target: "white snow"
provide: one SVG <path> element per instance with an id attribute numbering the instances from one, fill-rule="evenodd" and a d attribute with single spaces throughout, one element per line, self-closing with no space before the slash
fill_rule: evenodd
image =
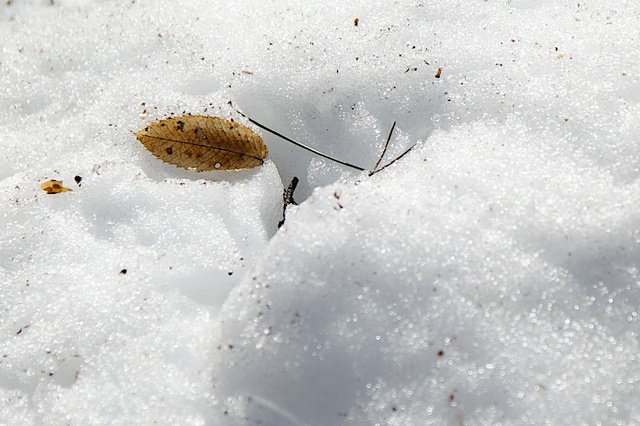
<path id="1" fill-rule="evenodd" d="M 442 1 L 435 2 L 366 0 L 317 2 L 279 0 L 234 2 L 184 1 L 13 0 L 0 5 L 0 333 L 0 424 L 209 424 L 214 425 L 631 424 L 640 423 L 638 312 L 640 308 L 640 5 L 630 1 Z M 143 149 L 131 133 L 160 118 L 186 113 L 218 115 L 247 123 L 234 108 L 286 135 L 343 160 L 372 169 L 394 120 L 397 124 L 384 165 L 414 143 L 412 152 L 378 174 L 359 173 L 308 153 L 261 130 L 271 156 L 262 168 L 241 172 L 195 173 L 164 164 Z M 281 229 L 282 191 L 294 175 L 302 180 Z M 39 185 L 48 179 L 60 179 L 74 191 L 47 196 Z"/>

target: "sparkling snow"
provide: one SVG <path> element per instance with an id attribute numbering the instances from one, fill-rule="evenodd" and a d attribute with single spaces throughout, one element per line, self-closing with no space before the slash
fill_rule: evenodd
<path id="1" fill-rule="evenodd" d="M 0 247 L 0 424 L 369 425 L 476 424 L 640 424 L 640 143 L 640 6 L 631 1 L 440 1 L 434 2 L 369 0 L 309 2 L 283 0 L 234 2 L 192 1 L 11 0 L 0 5 Z M 132 132 L 171 114 L 210 114 L 246 122 L 234 108 L 275 130 L 333 156 L 371 170 L 394 121 L 398 123 L 383 165 L 414 144 L 412 152 L 379 173 L 359 172 L 319 158 L 259 129 L 271 153 L 264 166 L 250 171 L 194 173 L 159 162 L 138 143 Z M 282 191 L 294 175 L 302 181 L 281 229 Z M 47 196 L 39 184 L 52 178 L 74 191 Z"/>

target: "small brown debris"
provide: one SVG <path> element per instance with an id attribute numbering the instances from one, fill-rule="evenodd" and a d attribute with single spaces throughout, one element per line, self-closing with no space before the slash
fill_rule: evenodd
<path id="1" fill-rule="evenodd" d="M 62 192 L 73 191 L 69 188 L 63 187 L 62 181 L 53 180 L 49 180 L 49 181 L 44 182 L 40 185 L 41 189 L 45 191 L 48 194 L 56 194 Z"/>
<path id="2" fill-rule="evenodd" d="M 440 78 L 441 76 L 442 69 L 440 68 L 438 68 L 436 74 L 435 73 L 435 78 Z"/>
<path id="3" fill-rule="evenodd" d="M 354 26 L 355 26 L 357 27 L 359 22 L 359 18 L 355 18 L 354 21 Z"/>

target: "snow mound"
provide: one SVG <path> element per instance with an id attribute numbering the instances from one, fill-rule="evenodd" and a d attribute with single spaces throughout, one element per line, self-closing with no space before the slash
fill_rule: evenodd
<path id="1" fill-rule="evenodd" d="M 637 419 L 635 383 L 640 376 L 637 324 L 640 289 L 638 282 L 640 227 L 637 180 L 620 185 L 585 156 L 561 156 L 556 153 L 563 141 L 535 138 L 522 122 L 514 119 L 505 124 L 475 123 L 436 133 L 404 160 L 376 175 L 319 189 L 289 217 L 284 229 L 275 237 L 252 274 L 233 290 L 222 312 L 214 381 L 229 415 L 279 425 L 284 417 L 294 424 L 535 424 L 549 422 L 624 424 Z"/>

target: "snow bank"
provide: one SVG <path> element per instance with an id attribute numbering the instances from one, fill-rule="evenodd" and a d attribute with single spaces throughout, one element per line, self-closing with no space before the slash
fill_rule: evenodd
<path id="1" fill-rule="evenodd" d="M 603 424 L 626 423 L 638 416 L 635 407 L 639 348 L 636 328 L 639 293 L 638 278 L 640 223 L 637 213 L 638 184 L 617 185 L 586 158 L 557 158 L 552 139 L 543 144 L 520 123 L 511 121 L 503 125 L 479 123 L 436 134 L 395 167 L 356 182 L 338 183 L 317 191 L 288 220 L 250 276 L 234 289 L 224 309 L 215 376 L 217 388 L 225 391 L 230 411 L 254 421 L 272 419 L 266 400 L 302 424 L 394 424 L 591 423 L 595 419 Z"/>

